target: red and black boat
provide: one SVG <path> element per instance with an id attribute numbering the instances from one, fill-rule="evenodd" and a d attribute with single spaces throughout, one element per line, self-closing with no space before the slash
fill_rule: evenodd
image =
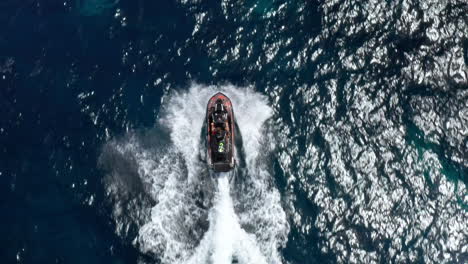
<path id="1" fill-rule="evenodd" d="M 207 105 L 206 119 L 207 129 L 207 160 L 208 166 L 216 172 L 227 172 L 234 168 L 235 164 L 235 122 L 232 104 L 229 98 L 220 92 L 210 98 Z"/>

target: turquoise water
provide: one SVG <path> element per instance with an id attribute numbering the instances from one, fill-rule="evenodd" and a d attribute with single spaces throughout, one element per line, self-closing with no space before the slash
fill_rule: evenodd
<path id="1" fill-rule="evenodd" d="M 0 5 L 0 220 L 0 263 L 389 263 L 467 263 L 468 257 L 467 133 L 468 129 L 468 45 L 467 4 L 463 1 L 339 1 L 128 1 L 90 0 L 62 1 L 3 1 Z M 217 91 L 224 91 L 233 101 L 239 133 L 237 168 L 232 175 L 214 175 L 204 166 L 203 119 L 207 99 Z"/>

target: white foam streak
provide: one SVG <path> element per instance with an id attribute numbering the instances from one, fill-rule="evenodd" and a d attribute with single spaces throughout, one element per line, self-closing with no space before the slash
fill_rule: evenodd
<path id="1" fill-rule="evenodd" d="M 234 211 L 231 198 L 229 192 L 229 183 L 227 177 L 223 176 L 218 179 L 218 189 L 217 202 L 214 209 L 216 217 L 213 222 L 214 226 L 214 250 L 212 258 L 213 263 L 231 263 L 232 256 L 234 251 L 234 244 L 238 238 L 236 233 L 238 233 L 241 229 Z"/>
<path id="2" fill-rule="evenodd" d="M 196 252 L 186 264 L 200 263 L 231 264 L 234 256 L 242 263 L 247 264 L 258 264 L 267 263 L 264 256 L 261 253 L 255 241 L 254 236 L 248 235 L 241 227 L 233 207 L 229 184 L 227 175 L 224 175 L 218 178 L 218 191 L 216 197 L 216 203 L 210 215 L 210 222 L 211 226 Z"/>

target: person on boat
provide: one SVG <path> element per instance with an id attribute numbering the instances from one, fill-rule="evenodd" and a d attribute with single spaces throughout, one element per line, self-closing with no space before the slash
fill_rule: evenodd
<path id="1" fill-rule="evenodd" d="M 211 131 L 212 135 L 216 135 L 220 134 L 220 131 L 224 130 L 227 133 L 229 133 L 229 126 L 227 118 L 227 112 L 223 104 L 221 99 L 218 99 L 215 106 L 212 117 L 212 121 L 210 125 L 211 127 Z M 223 136 L 224 137 L 224 133 L 221 133 Z"/>
<path id="2" fill-rule="evenodd" d="M 215 126 L 215 123 L 213 122 L 211 122 L 211 134 L 214 135 L 219 134 L 219 132 L 226 131 L 224 132 L 229 133 L 230 131 L 228 121 L 226 120 L 227 121 L 223 122 L 221 126 Z"/>

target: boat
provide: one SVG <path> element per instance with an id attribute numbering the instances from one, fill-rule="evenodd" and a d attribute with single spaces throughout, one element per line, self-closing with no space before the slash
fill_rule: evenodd
<path id="1" fill-rule="evenodd" d="M 209 167 L 216 172 L 227 172 L 231 170 L 235 167 L 235 121 L 232 103 L 228 97 L 222 93 L 219 92 L 210 98 L 207 105 L 206 118 L 207 152 L 207 162 Z"/>

